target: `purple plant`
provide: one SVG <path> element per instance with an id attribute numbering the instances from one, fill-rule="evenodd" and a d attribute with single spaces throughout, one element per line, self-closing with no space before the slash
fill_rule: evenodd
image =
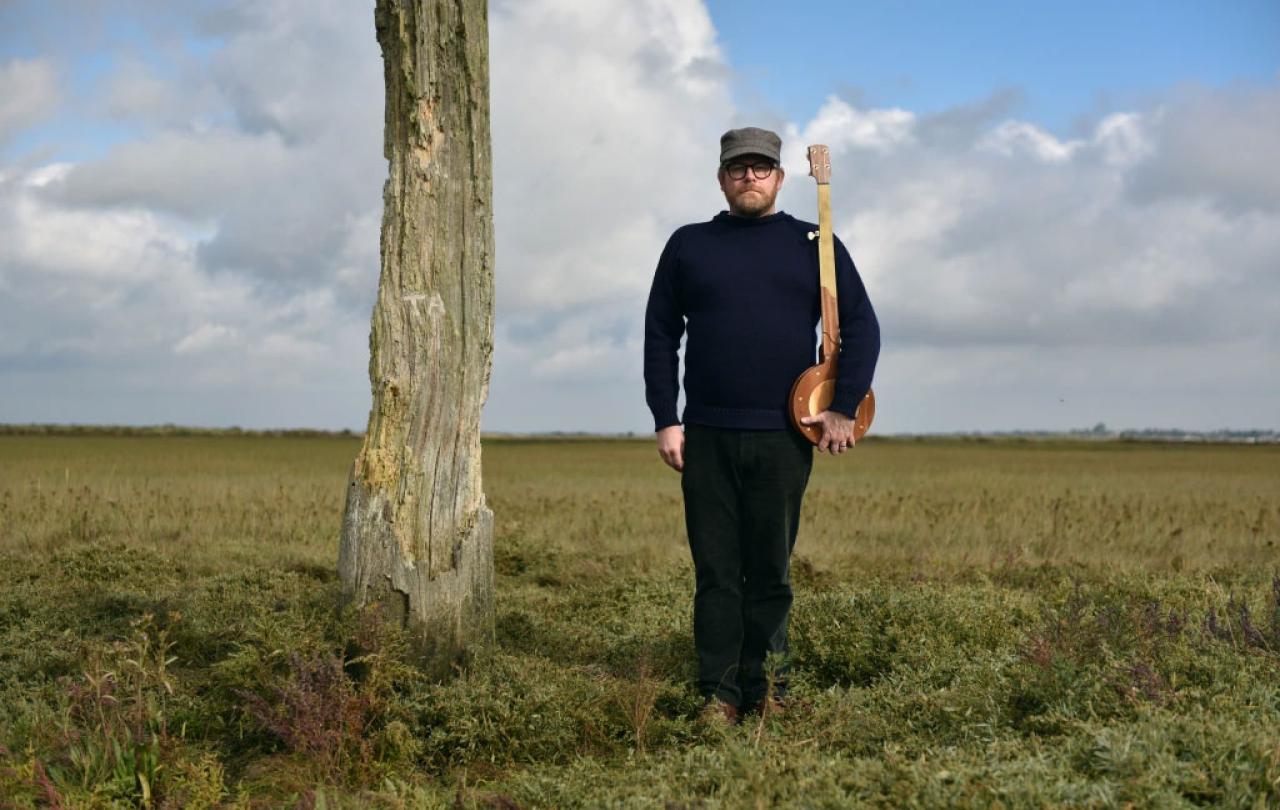
<path id="1" fill-rule="evenodd" d="M 289 674 L 281 685 L 272 687 L 270 699 L 249 691 L 239 690 L 246 711 L 291 751 L 303 755 L 317 764 L 323 776 L 336 779 L 354 769 L 366 773 L 373 756 L 373 748 L 367 733 L 379 709 L 376 698 L 357 689 L 344 670 L 340 657 L 319 655 L 307 660 L 295 652 L 290 658 Z"/>
<path id="2" fill-rule="evenodd" d="M 1236 607 L 1238 618 L 1246 645 L 1264 649 L 1269 646 L 1265 637 L 1252 622 L 1247 604 L 1241 601 Z"/>

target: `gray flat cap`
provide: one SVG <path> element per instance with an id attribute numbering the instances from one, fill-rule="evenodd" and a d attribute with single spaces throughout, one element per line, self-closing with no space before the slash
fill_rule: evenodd
<path id="1" fill-rule="evenodd" d="M 732 159 L 744 155 L 754 154 L 767 157 L 780 164 L 781 139 L 777 134 L 769 130 L 753 127 L 728 130 L 720 139 L 721 147 L 720 161 L 722 165 Z"/>

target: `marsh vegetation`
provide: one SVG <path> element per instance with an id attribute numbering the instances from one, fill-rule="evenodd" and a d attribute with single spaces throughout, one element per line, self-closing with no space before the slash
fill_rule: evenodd
<path id="1" fill-rule="evenodd" d="M 357 437 L 89 436 L 0 436 L 0 796 L 6 806 L 630 807 L 1180 805 L 1273 806 L 1280 800 L 1280 448 L 1077 442 L 879 441 L 815 465 L 794 565 L 792 702 L 786 714 L 722 730 L 698 724 L 689 615 L 692 578 L 685 547 L 677 476 L 662 465 L 648 441 L 485 441 L 483 483 L 495 517 L 496 645 L 450 680 L 423 678 L 397 631 L 339 605 L 335 561 L 345 483 Z"/>

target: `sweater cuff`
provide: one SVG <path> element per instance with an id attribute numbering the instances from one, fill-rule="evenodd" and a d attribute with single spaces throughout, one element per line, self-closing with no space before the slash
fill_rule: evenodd
<path id="1" fill-rule="evenodd" d="M 675 415 L 674 410 L 671 413 L 660 416 L 655 415 L 655 433 L 672 426 L 681 424 L 679 420 Z"/>
<path id="2" fill-rule="evenodd" d="M 855 417 L 857 407 L 865 396 L 865 391 L 863 396 L 854 399 L 844 396 L 837 395 L 830 404 L 829 409 L 840 413 L 851 419 Z"/>

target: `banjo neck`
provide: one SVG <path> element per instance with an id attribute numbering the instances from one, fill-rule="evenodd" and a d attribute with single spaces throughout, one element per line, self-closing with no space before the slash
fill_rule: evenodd
<path id="1" fill-rule="evenodd" d="M 805 423 L 805 419 L 826 411 L 834 400 L 840 343 L 838 306 L 830 197 L 830 154 L 827 145 L 815 144 L 808 147 L 811 174 L 817 182 L 819 210 L 818 252 L 819 256 L 822 339 L 819 364 L 806 369 L 796 380 L 791 389 L 789 413 L 793 426 L 813 444 L 820 444 L 826 432 L 825 421 L 821 426 Z M 870 427 L 875 413 L 875 397 L 869 389 L 858 404 L 853 416 L 853 438 L 859 441 Z"/>
<path id="2" fill-rule="evenodd" d="M 839 344 L 839 321 L 830 194 L 830 182 L 831 168 L 829 148 L 825 145 L 817 144 L 808 147 L 810 174 L 817 182 L 819 223 L 818 240 L 822 337 L 820 362 L 825 363 L 838 356 Z"/>

